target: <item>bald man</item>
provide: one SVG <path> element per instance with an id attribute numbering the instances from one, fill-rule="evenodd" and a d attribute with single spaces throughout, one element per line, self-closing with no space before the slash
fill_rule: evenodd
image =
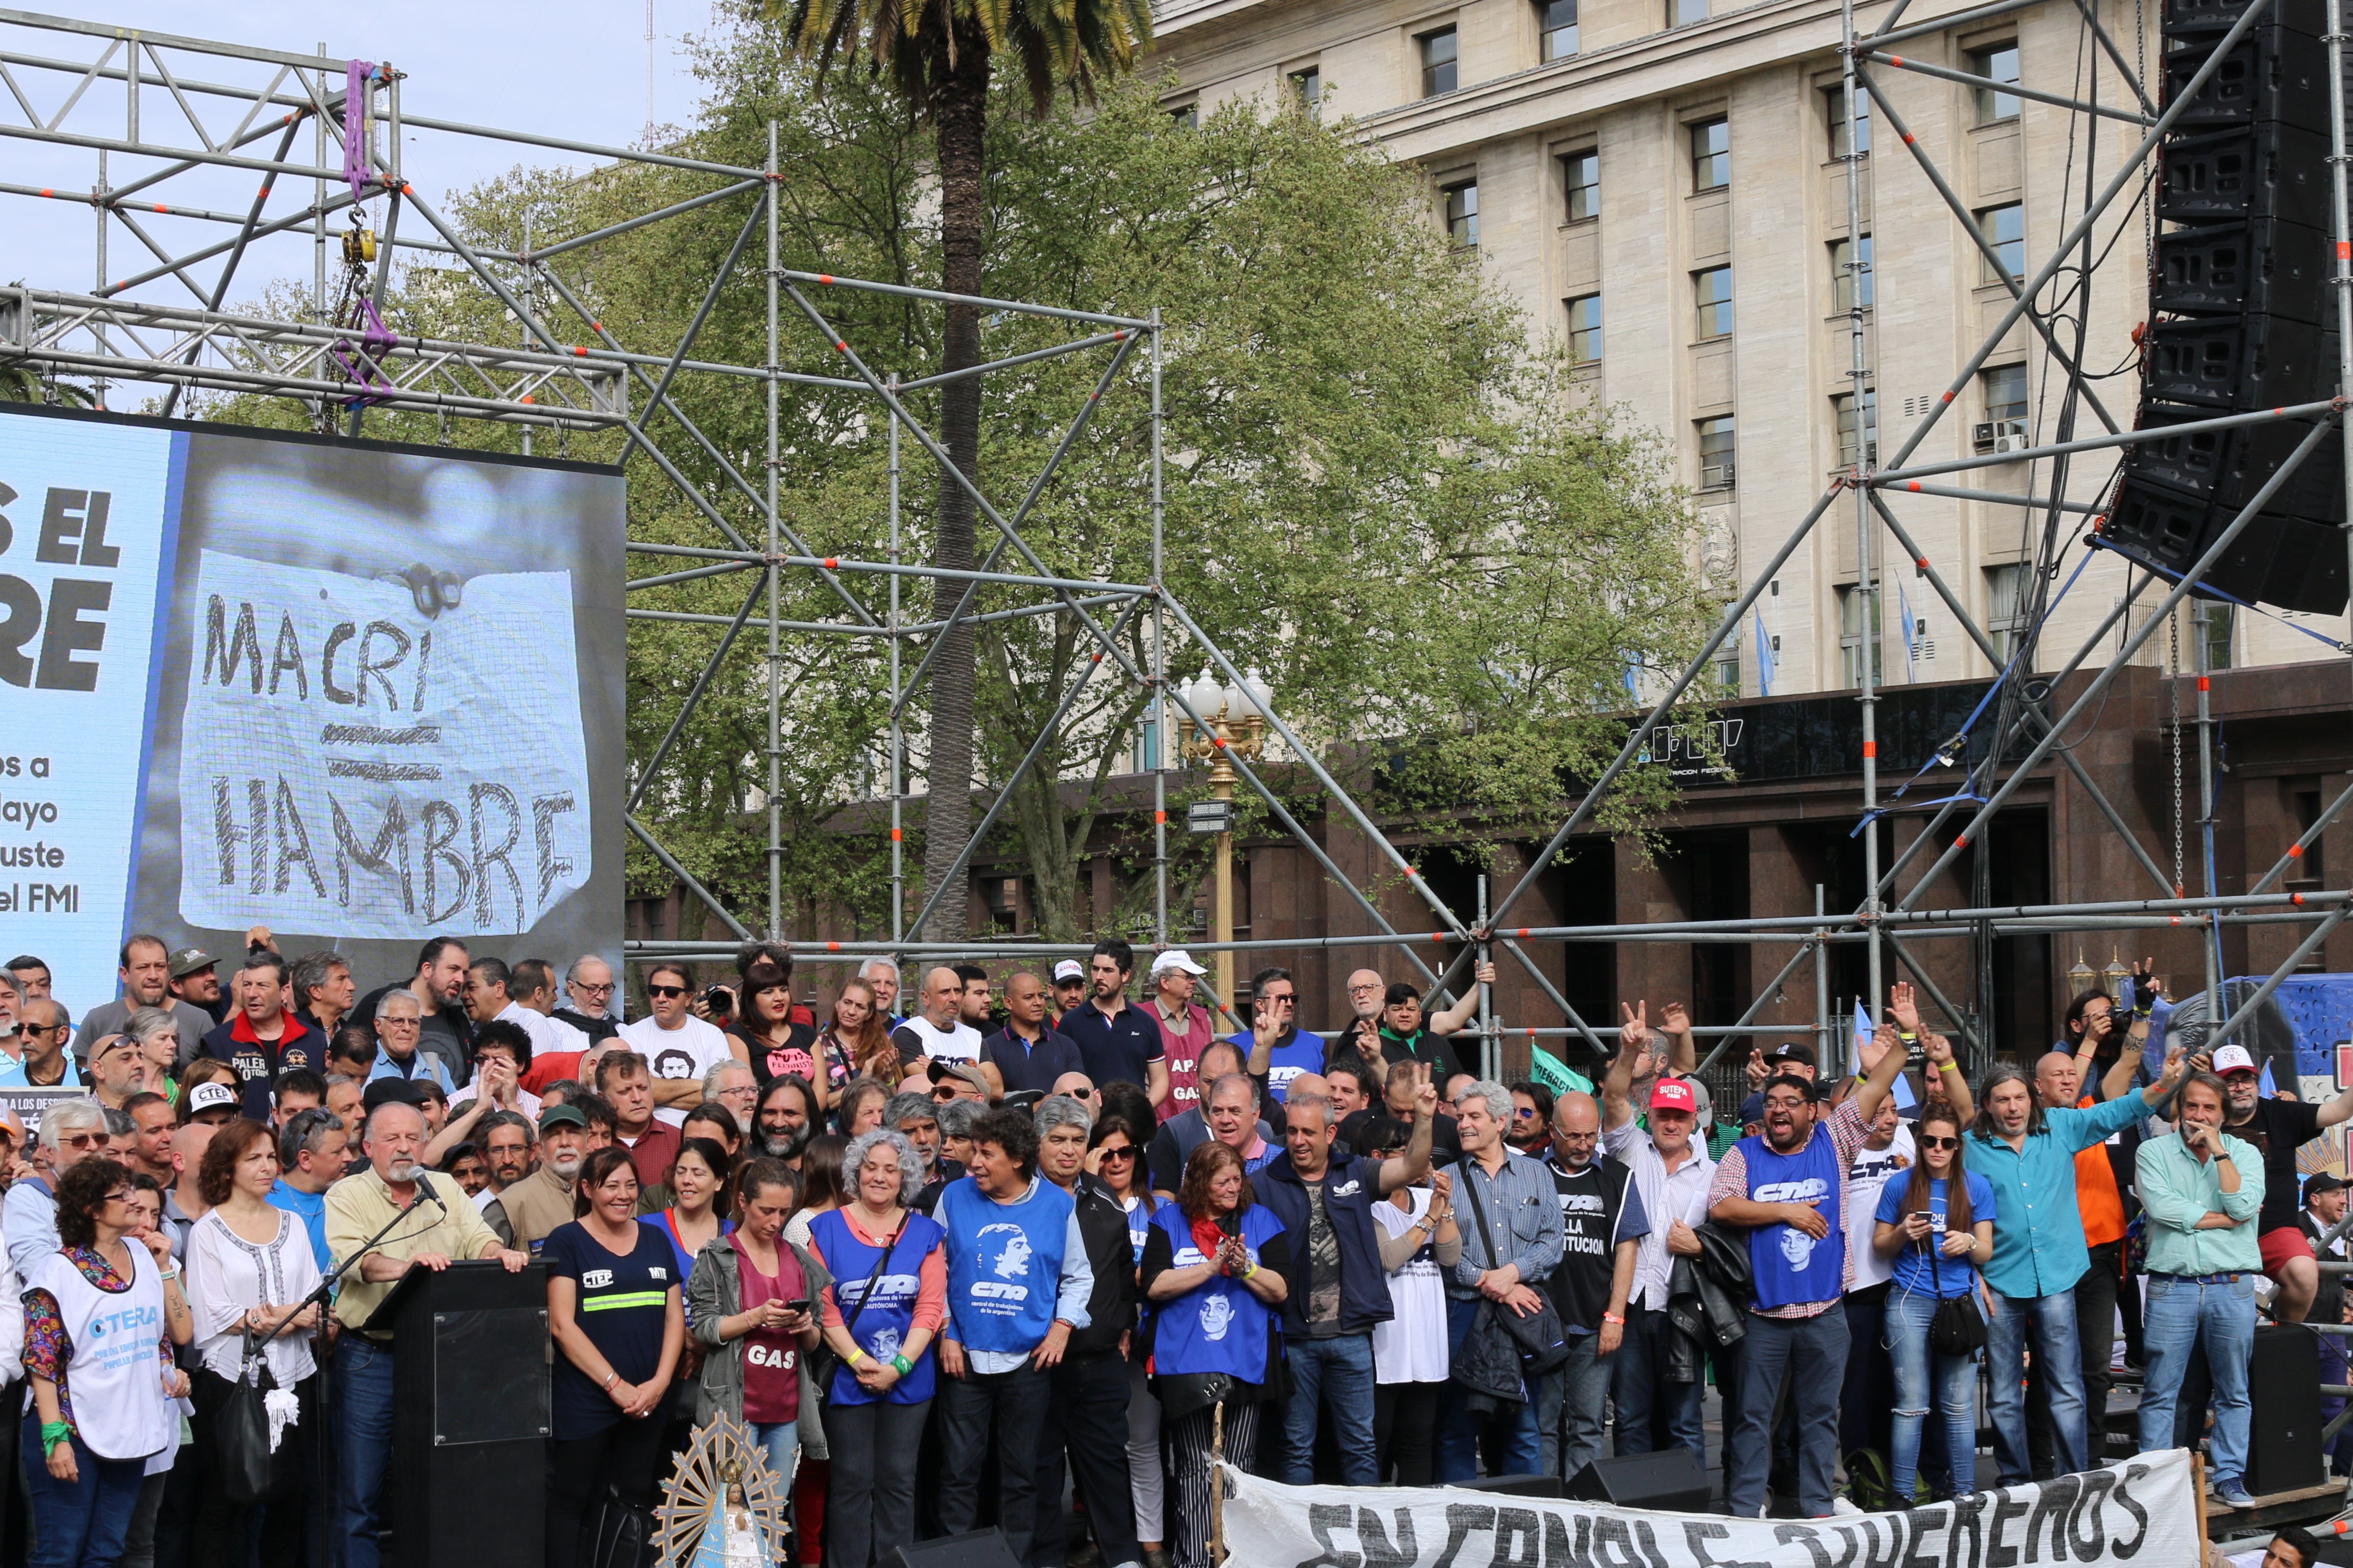
<path id="1" fill-rule="evenodd" d="M 1004 1079 L 995 1064 L 981 1061 L 983 1038 L 978 1030 L 961 1018 L 966 984 L 953 967 L 940 966 L 925 972 L 916 1013 L 891 1034 L 906 1078 L 924 1073 L 927 1083 L 929 1062 L 974 1063 L 991 1080 L 993 1099 L 1004 1094 Z"/>
<path id="2" fill-rule="evenodd" d="M 1600 1108 L 1591 1095 L 1572 1090 L 1556 1098 L 1552 1112 L 1550 1148 L 1545 1158 L 1561 1205 L 1565 1236 L 1564 1258 L 1545 1283 L 1567 1338 L 1571 1357 L 1558 1372 L 1542 1380 L 1537 1391 L 1537 1411 L 1546 1474 L 1567 1479 L 1600 1456 L 1604 1405 L 1620 1345 L 1641 1239 L 1651 1233 L 1651 1224 L 1627 1166 L 1599 1152 Z"/>

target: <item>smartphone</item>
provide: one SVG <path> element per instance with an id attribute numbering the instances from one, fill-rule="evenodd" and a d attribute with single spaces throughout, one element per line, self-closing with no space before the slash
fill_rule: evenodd
<path id="1" fill-rule="evenodd" d="M 788 1312 L 806 1313 L 811 1310 L 813 1299 L 807 1297 L 789 1299 L 782 1303 Z"/>

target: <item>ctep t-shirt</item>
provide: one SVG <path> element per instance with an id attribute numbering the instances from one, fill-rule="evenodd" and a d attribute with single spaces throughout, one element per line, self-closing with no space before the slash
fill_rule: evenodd
<path id="1" fill-rule="evenodd" d="M 2257 1219 L 2256 1235 L 2297 1225 L 2302 1178 L 2296 1168 L 2296 1149 L 2319 1135 L 2318 1104 L 2277 1100 L 2259 1099 L 2249 1122 L 2240 1126 L 2226 1126 L 2224 1131 L 2254 1145 L 2263 1155 L 2265 1189 Z"/>
<path id="2" fill-rule="evenodd" d="M 1908 1167 L 1916 1162 L 1916 1148 L 1910 1126 L 1899 1121 L 1891 1145 L 1883 1150 L 1858 1149 L 1851 1164 L 1846 1215 L 1850 1256 L 1853 1269 L 1853 1289 L 1862 1289 L 1885 1282 L 1893 1276 L 1893 1260 L 1881 1258 L 1872 1245 L 1880 1195 L 1886 1185 L 1908 1181 Z"/>
<path id="3" fill-rule="evenodd" d="M 652 1016 L 628 1023 L 618 1031 L 618 1037 L 633 1050 L 646 1057 L 655 1079 L 699 1080 L 722 1060 L 733 1059 L 728 1036 L 708 1022 L 690 1015 L 683 1016 L 680 1028 L 664 1030 Z M 657 1107 L 656 1119 L 673 1127 L 681 1126 L 690 1107 Z"/>
<path id="4" fill-rule="evenodd" d="M 576 1220 L 559 1226 L 546 1237 L 537 1255 L 555 1276 L 574 1279 L 577 1289 L 574 1313 L 578 1326 L 622 1380 L 643 1384 L 658 1373 L 667 1321 L 667 1293 L 681 1287 L 669 1238 L 656 1227 L 638 1224 L 634 1249 L 626 1258 L 610 1252 Z M 552 1436 L 559 1443 L 591 1436 L 623 1419 L 619 1407 L 561 1352 L 555 1354 L 551 1394 Z"/>

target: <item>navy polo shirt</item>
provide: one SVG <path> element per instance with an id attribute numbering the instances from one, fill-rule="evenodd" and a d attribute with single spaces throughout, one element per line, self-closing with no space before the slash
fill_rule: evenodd
<path id="1" fill-rule="evenodd" d="M 1059 1030 L 1077 1045 L 1082 1068 L 1098 1088 L 1111 1081 L 1125 1081 L 1148 1089 L 1148 1064 L 1165 1060 L 1163 1037 L 1151 1011 L 1130 1004 L 1107 1017 L 1091 998 L 1064 1016 Z"/>
<path id="2" fill-rule="evenodd" d="M 1030 1090 L 1048 1093 L 1056 1080 L 1066 1073 L 1085 1071 L 1079 1047 L 1068 1036 L 1050 1028 L 1044 1029 L 1034 1046 L 1008 1026 L 987 1037 L 981 1047 L 980 1061 L 997 1065 L 1008 1093 Z"/>

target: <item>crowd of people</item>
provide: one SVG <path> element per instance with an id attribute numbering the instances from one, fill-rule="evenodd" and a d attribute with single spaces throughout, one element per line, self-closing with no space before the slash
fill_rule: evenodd
<path id="1" fill-rule="evenodd" d="M 1705 1390 L 1721 1398 L 1725 1499 L 1737 1516 L 1904 1508 L 1978 1489 L 1978 1375 L 1985 1373 L 1999 1484 L 2084 1469 L 2106 1459 L 2116 1347 L 2139 1376 L 2138 1449 L 2206 1444 L 2215 1498 L 2247 1506 L 2248 1358 L 2257 1317 L 2342 1319 L 2342 1182 L 2296 1176 L 2296 1151 L 2353 1109 L 2264 1096 L 2242 1046 L 2148 1064 L 2152 978 L 2073 1003 L 2064 1040 L 2025 1068 L 1996 1062 L 1973 1084 L 1901 984 L 1846 1074 L 1795 1039 L 1753 1051 L 1738 1117 L 1716 1114 L 1683 1006 L 1630 1005 L 1599 1082 L 1565 1091 L 1479 1078 L 1458 1049 L 1469 1005 L 1427 1014 L 1414 987 L 1358 971 L 1343 1028 L 1302 1028 L 1297 983 L 1279 967 L 1251 978 L 1248 1027 L 1219 1036 L 1182 950 L 1152 956 L 1141 991 L 1126 942 L 994 984 L 981 967 L 862 964 L 816 1017 L 783 944 L 751 942 L 718 986 L 667 961 L 643 967 L 647 1016 L 623 1023 L 606 962 L 501 961 L 448 937 L 425 942 L 413 973 L 363 994 L 337 953 L 283 958 L 259 928 L 225 986 L 210 954 L 139 935 L 121 950 L 121 991 L 72 1025 L 36 958 L 0 970 L 0 1084 L 55 1086 L 33 1137 L 0 1118 L 0 1286 L 25 1304 L 0 1336 L 21 1419 L 8 1428 L 29 1508 L 0 1537 L 40 1564 L 380 1562 L 398 1348 L 381 1309 L 406 1273 L 474 1259 L 545 1269 L 552 1354 L 546 1561 L 604 1566 L 613 1517 L 649 1509 L 693 1429 L 722 1413 L 746 1424 L 787 1489 L 797 1563 L 871 1568 L 913 1541 L 995 1524 L 1025 1564 L 1210 1568 L 1212 1458 L 1285 1481 L 1416 1485 L 1501 1474 L 1572 1477 L 1599 1458 L 1683 1447 L 1705 1467 Z"/>

